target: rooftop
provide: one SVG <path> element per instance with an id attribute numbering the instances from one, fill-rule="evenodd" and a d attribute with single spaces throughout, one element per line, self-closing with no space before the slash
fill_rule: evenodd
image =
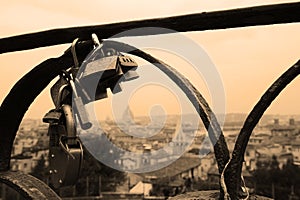
<path id="1" fill-rule="evenodd" d="M 182 173 L 187 171 L 200 165 L 201 164 L 201 160 L 198 158 L 185 157 L 181 157 L 168 166 L 159 170 L 151 172 L 140 174 L 145 180 L 149 179 L 153 180 L 157 180 L 167 178 L 171 178 Z"/>

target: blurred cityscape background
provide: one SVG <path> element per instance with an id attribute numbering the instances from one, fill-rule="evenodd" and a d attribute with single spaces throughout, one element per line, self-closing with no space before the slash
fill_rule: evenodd
<path id="1" fill-rule="evenodd" d="M 112 158 L 114 162 L 128 169 L 134 169 L 141 166 L 145 167 L 166 162 L 179 152 L 179 159 L 162 169 L 145 173 L 128 173 L 109 168 L 92 157 L 88 152 L 84 150 L 84 160 L 82 173 L 76 185 L 62 188 L 55 191 L 63 198 L 70 199 L 77 197 L 112 199 L 162 199 L 190 191 L 219 189 L 219 176 L 212 146 L 209 141 L 204 139 L 208 136 L 202 123 L 195 122 L 183 123 L 183 131 L 186 137 L 194 137 L 192 144 L 185 146 L 186 138 L 174 139 L 177 127 L 177 123 L 180 117 L 176 115 L 169 115 L 161 129 L 156 129 L 155 125 L 143 129 L 141 125 L 149 124 L 149 117 L 134 117 L 134 125 L 125 115 L 122 123 L 117 124 L 109 118 L 100 122 L 101 126 L 105 132 L 108 139 L 120 148 L 133 152 L 141 152 L 148 156 L 144 156 L 143 159 L 129 157 L 124 154 Z M 300 196 L 300 115 L 265 115 L 255 129 L 250 139 L 245 155 L 243 174 L 249 192 L 279 199 L 284 199 L 292 194 Z M 48 125 L 40 119 L 24 119 L 19 129 L 12 152 L 11 169 L 15 171 L 19 170 L 34 176 L 49 184 L 48 154 L 49 143 Z M 227 114 L 223 130 L 229 149 L 233 150 L 235 141 L 247 114 Z M 172 153 L 155 155 L 155 151 L 160 149 L 172 141 L 174 146 Z M 158 131 L 153 136 L 146 138 L 134 137 L 125 131 L 146 133 Z M 2 199 L 9 199 L 10 191 L 2 185 L 1 193 Z M 185 148 L 184 155 L 180 155 L 181 148 Z"/>

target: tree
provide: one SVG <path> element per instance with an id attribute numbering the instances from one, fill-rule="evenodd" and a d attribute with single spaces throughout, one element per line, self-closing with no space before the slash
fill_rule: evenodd
<path id="1" fill-rule="evenodd" d="M 120 184 L 124 183 L 125 179 L 125 173 L 111 168 L 101 163 L 94 158 L 88 151 L 84 151 L 84 158 L 82 170 L 80 177 L 77 184 L 76 185 L 77 194 L 80 195 L 86 195 L 87 188 L 87 184 L 89 186 L 88 191 L 89 189 L 89 195 L 98 195 L 102 191 L 115 191 L 117 186 Z M 102 185 L 101 186 L 101 191 L 99 191 L 99 185 Z M 99 180 L 101 180 L 101 183 L 99 184 Z"/>
<path id="2" fill-rule="evenodd" d="M 265 165 L 260 162 L 257 163 L 257 169 L 254 173 L 254 177 L 256 184 L 256 193 L 270 197 L 274 195 L 276 199 L 286 199 L 291 192 L 291 186 L 294 186 L 296 195 L 300 196 L 300 191 L 296 188 L 300 188 L 300 168 L 293 164 L 293 160 L 289 159 L 282 169 L 279 168 L 278 162 L 276 156 L 272 156 L 272 160 Z"/>
<path id="3" fill-rule="evenodd" d="M 273 154 L 272 159 L 269 166 L 270 170 L 270 176 L 271 182 L 275 184 L 278 183 L 279 180 L 281 175 L 279 165 L 279 163 L 276 156 L 274 155 Z"/>

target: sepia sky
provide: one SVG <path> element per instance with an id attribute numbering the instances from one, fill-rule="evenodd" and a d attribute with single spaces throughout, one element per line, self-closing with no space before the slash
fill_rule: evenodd
<path id="1" fill-rule="evenodd" d="M 183 33 L 183 35 L 193 40 L 204 49 L 218 70 L 223 82 L 226 98 L 226 113 L 248 113 L 273 81 L 300 58 L 299 46 L 300 42 L 300 23 L 293 24 L 264 26 L 212 31 Z M 37 1 L 30 0 L 26 1 L 2 1 L 0 17 L 0 38 L 26 33 L 64 27 L 102 24 L 116 22 L 159 17 L 163 17 L 209 11 L 278 3 L 291 2 L 287 0 L 247 0 L 243 1 L 221 0 L 181 0 L 160 0 L 142 1 L 138 0 L 114 1 L 91 0 L 87 1 L 51 1 L 43 0 Z M 0 76 L 0 97 L 1 103 L 15 82 L 31 69 L 46 59 L 59 56 L 69 45 L 54 46 L 19 52 L 0 54 L 1 71 Z M 300 82 L 298 78 L 282 93 L 266 113 L 272 114 L 300 114 L 299 94 Z M 25 116 L 29 118 L 41 118 L 53 105 L 50 99 L 49 87 L 36 99 Z M 157 52 L 156 56 L 177 68 L 178 61 L 170 56 L 166 56 Z M 149 105 L 147 101 L 138 103 L 139 98 L 137 95 L 136 106 L 142 110 L 139 114 L 143 114 Z M 206 88 L 202 88 L 202 84 L 191 78 L 191 80 L 204 94 L 210 102 L 209 93 Z M 157 100 L 165 101 L 166 110 L 173 110 L 177 103 L 173 104 L 162 98 Z M 188 72 L 181 72 L 187 76 L 194 76 Z M 106 116 L 106 110 L 103 115 Z"/>

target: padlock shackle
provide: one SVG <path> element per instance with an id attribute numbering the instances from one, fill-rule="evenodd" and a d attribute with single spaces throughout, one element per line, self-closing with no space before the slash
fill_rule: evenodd
<path id="1" fill-rule="evenodd" d="M 67 134 L 67 137 L 76 137 L 76 132 L 74 116 L 73 115 L 71 106 L 66 104 L 63 104 L 61 107 L 61 108 L 63 112 L 63 114 L 65 118 L 65 122 Z"/>
<path id="2" fill-rule="evenodd" d="M 71 51 L 73 58 L 74 64 L 74 68 L 79 68 L 79 63 L 76 52 L 76 45 L 79 39 L 80 38 L 77 38 L 73 40 L 71 47 Z"/>
<path id="3" fill-rule="evenodd" d="M 66 87 L 70 86 L 67 84 L 63 84 L 65 85 L 62 85 L 59 89 L 57 100 L 56 105 L 56 109 L 60 109 L 58 108 L 61 106 L 63 105 L 60 105 L 60 103 L 62 100 L 63 92 L 66 88 Z"/>
<path id="4" fill-rule="evenodd" d="M 59 188 L 64 186 L 73 185 L 75 184 L 79 176 L 80 172 L 82 168 L 83 156 L 83 148 L 81 142 L 76 134 L 75 122 L 74 117 L 71 106 L 67 104 L 64 104 L 56 111 L 62 114 L 58 123 L 54 123 L 50 124 L 49 129 L 50 141 L 52 141 L 49 146 L 49 170 L 53 173 L 50 173 L 50 181 L 51 185 L 55 188 Z"/>

